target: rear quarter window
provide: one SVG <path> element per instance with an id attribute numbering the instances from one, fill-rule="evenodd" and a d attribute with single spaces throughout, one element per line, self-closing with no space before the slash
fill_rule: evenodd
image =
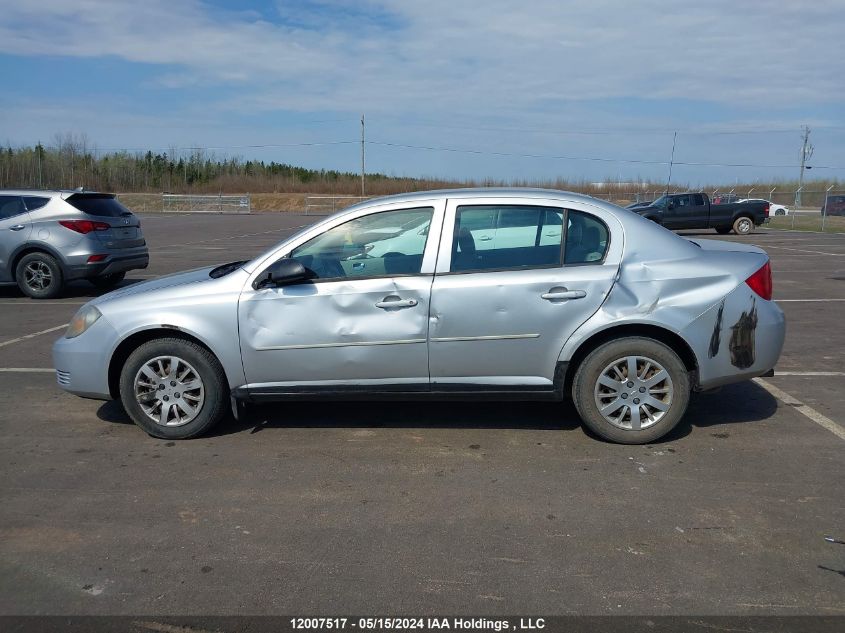
<path id="1" fill-rule="evenodd" d="M 567 227 L 564 254 L 564 263 L 568 265 L 581 264 L 600 264 L 604 259 L 609 243 L 609 232 L 607 226 L 599 219 L 586 213 L 578 211 L 570 211 L 567 216 Z"/>
<path id="2" fill-rule="evenodd" d="M 110 195 L 106 194 L 76 194 L 67 198 L 66 202 L 82 212 L 90 215 L 104 217 L 119 217 L 132 214 L 130 210 L 120 203 L 117 199 Z"/>
<path id="3" fill-rule="evenodd" d="M 33 211 L 38 209 L 46 205 L 51 199 L 47 197 L 37 196 L 24 196 L 23 199 L 25 204 L 28 211 Z"/>

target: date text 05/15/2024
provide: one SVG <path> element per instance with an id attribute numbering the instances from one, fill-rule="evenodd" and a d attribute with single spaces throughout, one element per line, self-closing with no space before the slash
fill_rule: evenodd
<path id="1" fill-rule="evenodd" d="M 541 618 L 519 618 L 514 622 L 504 619 L 445 617 L 372 617 L 358 618 L 332 617 L 295 617 L 290 619 L 291 629 L 296 630 L 341 630 L 345 629 L 378 630 L 447 630 L 472 631 L 536 630 L 545 629 L 545 620 Z"/>

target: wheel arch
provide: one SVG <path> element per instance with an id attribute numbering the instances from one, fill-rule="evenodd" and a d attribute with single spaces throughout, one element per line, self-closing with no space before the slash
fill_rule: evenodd
<path id="1" fill-rule="evenodd" d="M 653 339 L 665 344 L 679 356 L 690 374 L 690 379 L 694 389 L 698 387 L 698 374 L 699 366 L 697 357 L 688 342 L 678 334 L 664 327 L 652 324 L 640 323 L 628 323 L 614 326 L 598 331 L 580 343 L 571 356 L 567 363 L 563 379 L 563 394 L 570 393 L 573 380 L 578 368 L 590 353 L 605 343 L 616 339 L 632 337 L 643 337 Z"/>
<path id="2" fill-rule="evenodd" d="M 109 361 L 107 373 L 109 392 L 113 399 L 120 399 L 119 385 L 121 371 L 126 361 L 133 351 L 145 343 L 160 338 L 172 338 L 181 339 L 198 345 L 204 348 L 220 362 L 219 355 L 204 341 L 196 335 L 175 326 L 162 325 L 134 332 L 122 340 L 116 347 L 112 353 Z"/>
<path id="3" fill-rule="evenodd" d="M 42 243 L 32 242 L 28 242 L 19 246 L 13 253 L 10 259 L 9 273 L 12 279 L 15 279 L 18 264 L 22 258 L 31 253 L 43 253 L 51 256 L 56 260 L 64 276 L 66 273 L 65 263 L 60 253 L 52 247 Z"/>

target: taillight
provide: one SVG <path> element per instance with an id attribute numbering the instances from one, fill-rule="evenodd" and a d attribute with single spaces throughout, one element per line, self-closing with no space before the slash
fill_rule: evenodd
<path id="1" fill-rule="evenodd" d="M 108 223 L 88 220 L 60 220 L 59 223 L 66 228 L 82 234 L 87 234 L 94 231 L 105 231 L 110 229 L 111 227 Z"/>
<path id="2" fill-rule="evenodd" d="M 768 260 L 764 266 L 759 269 L 746 280 L 746 284 L 757 294 L 765 300 L 771 300 L 773 291 L 772 276 L 770 263 Z"/>
<path id="3" fill-rule="evenodd" d="M 97 255 L 92 255 L 88 257 L 87 263 L 95 263 L 104 261 L 108 256 L 109 255 L 103 254 L 95 254 Z"/>
<path id="4" fill-rule="evenodd" d="M 764 214 L 766 218 L 768 218 L 770 213 L 770 206 L 767 202 L 764 208 Z"/>

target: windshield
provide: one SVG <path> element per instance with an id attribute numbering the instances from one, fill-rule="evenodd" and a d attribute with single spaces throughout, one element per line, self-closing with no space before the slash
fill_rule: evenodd
<path id="1" fill-rule="evenodd" d="M 660 207 L 666 206 L 669 197 L 665 195 L 659 198 L 651 203 L 649 206 L 662 206 Z"/>

